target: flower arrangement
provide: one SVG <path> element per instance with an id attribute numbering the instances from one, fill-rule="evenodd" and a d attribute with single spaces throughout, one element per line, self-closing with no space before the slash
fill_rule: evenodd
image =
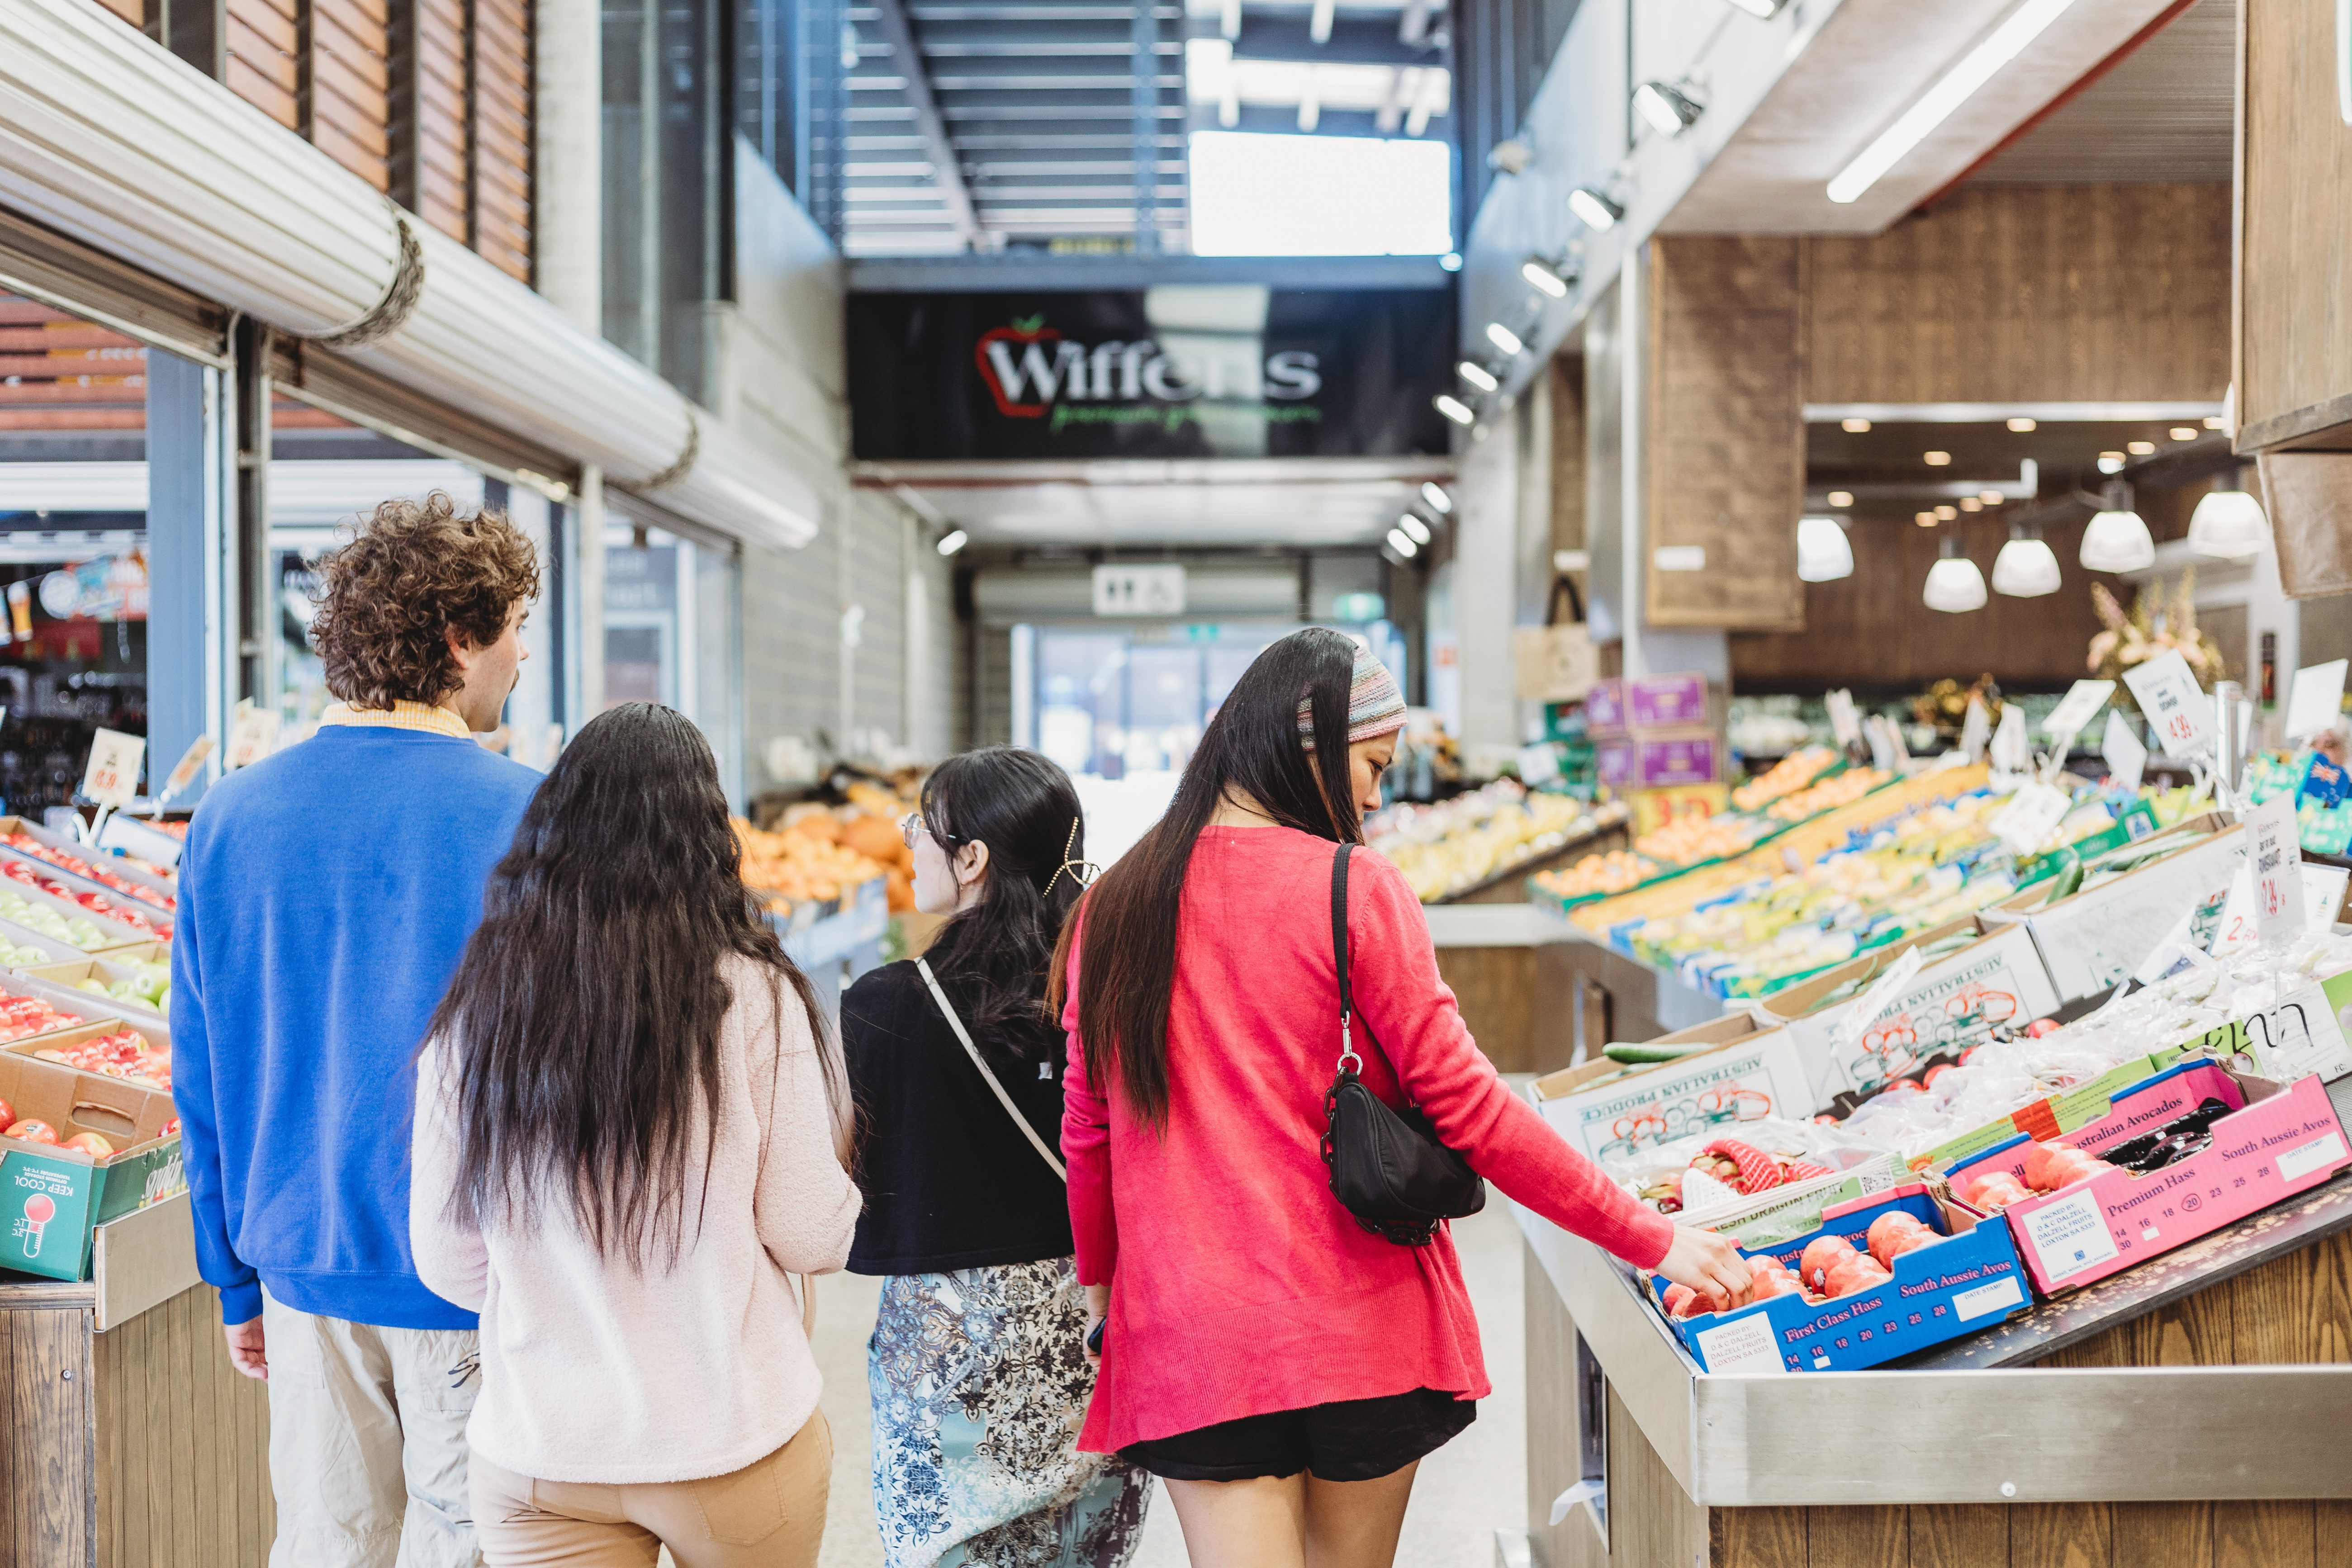
<path id="1" fill-rule="evenodd" d="M 2105 584 L 2095 584 L 2092 590 L 2095 609 L 2105 629 L 2090 639 L 2086 666 L 2097 678 L 2111 679 L 2168 651 L 2179 651 L 2201 686 L 2209 690 L 2228 673 L 2217 642 L 2198 626 L 2194 605 L 2194 571 L 2183 572 L 2168 599 L 2160 578 L 2142 587 L 2127 615 Z"/>

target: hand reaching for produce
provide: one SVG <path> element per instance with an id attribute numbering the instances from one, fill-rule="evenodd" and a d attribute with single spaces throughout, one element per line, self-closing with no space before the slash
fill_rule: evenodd
<path id="1" fill-rule="evenodd" d="M 1712 1231 L 1677 1226 L 1673 1243 L 1655 1272 L 1718 1303 L 1717 1309 L 1743 1304 L 1749 1299 L 1753 1282 L 1750 1268 L 1733 1239 Z"/>

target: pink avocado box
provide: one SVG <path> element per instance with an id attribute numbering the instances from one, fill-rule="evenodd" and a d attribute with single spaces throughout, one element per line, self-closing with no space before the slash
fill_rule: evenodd
<path id="1" fill-rule="evenodd" d="M 2120 1149 L 2214 1098 L 2231 1109 L 2210 1124 L 2211 1141 L 2203 1150 L 2142 1174 L 2117 1165 L 2047 1194 L 2011 1203 L 2003 1211 L 2036 1289 L 2044 1295 L 2092 1283 L 2321 1184 L 2352 1163 L 2352 1148 L 2316 1075 L 2284 1083 L 2223 1067 L 2210 1058 L 2194 1058 L 2154 1076 L 2114 1099 L 2111 1114 L 2054 1140 L 2095 1153 Z M 1969 1192 L 1979 1178 L 1997 1171 L 2021 1176 L 2034 1140 L 2023 1135 L 1955 1166 L 1949 1174 L 1954 1192 Z"/>
<path id="2" fill-rule="evenodd" d="M 1587 693 L 1584 701 L 1587 730 L 1589 733 L 1618 732 L 1627 729 L 1626 685 L 1621 679 L 1596 681 Z"/>
<path id="3" fill-rule="evenodd" d="M 1626 682 L 1626 699 L 1631 727 L 1636 731 L 1706 725 L 1709 720 L 1706 680 L 1703 674 L 1688 673 L 1638 678 Z"/>

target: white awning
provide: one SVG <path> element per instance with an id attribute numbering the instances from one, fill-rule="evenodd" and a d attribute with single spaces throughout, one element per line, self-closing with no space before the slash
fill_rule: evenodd
<path id="1" fill-rule="evenodd" d="M 333 160 L 88 0 L 0 0 L 0 203 L 166 280 L 291 333 L 313 337 L 400 314 L 385 301 L 416 281 L 414 262 L 404 276 L 399 209 Z M 458 411 L 604 469 L 609 481 L 631 488 L 662 479 L 648 495 L 688 519 L 751 542 L 798 547 L 814 535 L 820 502 L 811 484 L 744 441 L 648 370 L 461 245 L 411 217 L 406 226 L 422 258 L 421 291 L 396 328 L 348 357 Z"/>

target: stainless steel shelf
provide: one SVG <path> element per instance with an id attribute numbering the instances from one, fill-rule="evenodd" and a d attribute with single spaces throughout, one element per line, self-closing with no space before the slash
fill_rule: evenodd
<path id="1" fill-rule="evenodd" d="M 1514 1205 L 1522 1231 L 1575 1325 L 1652 1447 L 1694 1501 L 1717 1507 L 2352 1498 L 2352 1364 L 2095 1369 L 2028 1367 L 1712 1375 L 1702 1371 L 1643 1299 L 1631 1271 L 1601 1250 Z M 1530 1390 L 1530 1398 L 1573 1396 L 1562 1390 Z"/>

